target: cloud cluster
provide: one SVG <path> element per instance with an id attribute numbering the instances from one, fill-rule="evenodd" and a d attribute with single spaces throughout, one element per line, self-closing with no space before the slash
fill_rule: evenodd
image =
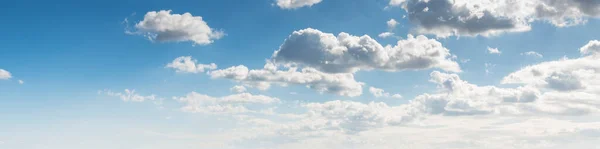
<path id="1" fill-rule="evenodd" d="M 102 93 L 105 94 L 109 96 L 113 96 L 118 97 L 122 100 L 126 102 L 138 102 L 151 101 L 160 100 L 154 95 L 144 96 L 137 93 L 133 90 L 126 89 L 125 88 L 124 93 L 119 92 L 115 92 L 108 90 L 101 91 L 98 93 Z"/>
<path id="2" fill-rule="evenodd" d="M 240 82 L 245 85 L 258 88 L 263 90 L 268 88 L 273 84 L 285 86 L 290 84 L 295 85 L 306 85 L 307 87 L 322 93 L 330 93 L 345 96 L 355 97 L 362 94 L 362 88 L 363 84 L 362 82 L 358 82 L 354 79 L 354 75 L 349 73 L 338 73 L 336 74 L 324 73 L 312 68 L 302 68 L 301 70 L 297 70 L 297 68 L 289 68 L 286 70 L 280 70 L 274 65 L 268 62 L 263 69 L 256 69 L 252 70 L 242 65 L 231 67 L 210 72 L 210 76 L 213 78 L 222 78 L 234 80 Z"/>
<path id="3" fill-rule="evenodd" d="M 194 59 L 193 60 L 191 56 L 182 56 L 175 59 L 170 63 L 166 65 L 167 68 L 171 68 L 176 70 L 176 72 L 193 73 L 202 73 L 208 70 L 213 70 L 217 68 L 217 65 L 213 63 L 207 64 L 200 64 L 196 62 L 198 61 Z"/>
<path id="4" fill-rule="evenodd" d="M 181 109 L 187 112 L 199 113 L 220 114 L 233 114 L 240 113 L 259 112 L 248 108 L 249 105 L 267 105 L 281 102 L 278 98 L 271 97 L 263 95 L 255 95 L 248 93 L 242 93 L 230 95 L 222 97 L 214 97 L 207 95 L 201 94 L 196 92 L 192 92 L 182 97 L 173 97 L 175 100 L 185 104 Z"/>
<path id="5" fill-rule="evenodd" d="M 390 97 L 395 98 L 401 98 L 403 97 L 399 94 L 391 94 L 382 89 L 373 87 L 369 87 L 369 92 L 374 96 L 377 98 L 382 97 L 386 97 L 386 98 Z"/>
<path id="6" fill-rule="evenodd" d="M 276 0 L 276 4 L 279 8 L 284 9 L 296 9 L 302 7 L 309 7 L 316 4 L 321 2 L 323 0 Z"/>
<path id="7" fill-rule="evenodd" d="M 162 10 L 158 11 L 151 11 L 146 13 L 143 20 L 134 25 L 137 30 L 133 34 L 141 34 L 153 41 L 166 42 L 179 42 L 190 41 L 199 45 L 206 45 L 212 43 L 214 40 L 219 39 L 225 35 L 222 31 L 218 31 L 212 28 L 205 22 L 201 16 L 194 16 L 190 13 L 176 14 L 171 14 L 171 10 Z"/>
<path id="8" fill-rule="evenodd" d="M 585 23 L 588 17 L 600 17 L 600 2 L 589 0 L 531 0 L 525 1 L 503 0 L 483 0 L 479 1 L 461 0 L 390 0 L 390 6 L 399 6 L 406 10 L 410 21 L 417 26 L 416 31 L 420 33 L 433 34 L 439 37 L 443 37 L 455 35 L 462 36 L 474 36 L 476 35 L 489 36 L 507 32 L 521 32 L 530 30 L 531 22 L 538 21 L 547 21 L 558 27 L 571 26 Z"/>
<path id="9" fill-rule="evenodd" d="M 6 80 L 12 78 L 12 76 L 10 72 L 3 69 L 0 69 L 0 80 Z"/>
<path id="10" fill-rule="evenodd" d="M 451 59 L 451 53 L 441 43 L 433 39 L 429 39 L 424 36 L 415 36 L 409 35 L 407 39 L 403 40 L 399 40 L 395 46 L 383 46 L 373 39 L 366 35 L 358 37 L 342 32 L 337 36 L 314 29 L 309 28 L 293 32 L 273 55 L 272 60 L 276 63 L 288 63 L 315 68 L 323 72 L 330 73 L 353 73 L 360 70 L 372 70 L 374 69 L 388 71 L 415 70 L 434 68 L 442 69 L 446 71 L 461 72 L 459 65 Z"/>

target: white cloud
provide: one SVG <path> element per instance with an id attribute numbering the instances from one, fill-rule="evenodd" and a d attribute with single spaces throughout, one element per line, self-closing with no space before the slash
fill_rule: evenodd
<path id="1" fill-rule="evenodd" d="M 382 32 L 384 33 L 380 33 L 378 36 L 378 37 L 383 38 L 393 37 L 394 35 L 394 33 L 390 32 Z"/>
<path id="2" fill-rule="evenodd" d="M 213 63 L 209 64 L 200 64 L 196 62 L 198 61 L 194 59 L 193 60 L 191 56 L 183 56 L 175 59 L 170 63 L 165 66 L 168 68 L 172 68 L 176 70 L 177 72 L 194 73 L 202 73 L 206 71 L 207 70 L 213 70 L 217 68 L 217 65 Z"/>
<path id="3" fill-rule="evenodd" d="M 136 93 L 135 90 L 124 89 L 124 93 L 118 92 L 113 92 L 109 90 L 105 90 L 98 93 L 103 93 L 109 96 L 113 96 L 118 97 L 122 100 L 128 102 L 130 101 L 135 102 L 139 102 L 159 100 L 155 95 L 144 96 Z"/>
<path id="4" fill-rule="evenodd" d="M 181 109 L 186 112 L 203 113 L 226 114 L 244 113 L 253 112 L 258 112 L 247 108 L 248 105 L 267 105 L 277 103 L 281 101 L 277 98 L 271 97 L 263 95 L 255 95 L 248 93 L 242 93 L 220 97 L 214 97 L 194 92 L 192 92 L 183 97 L 174 97 L 174 99 L 185 104 Z"/>
<path id="5" fill-rule="evenodd" d="M 380 97 L 384 97 L 389 98 L 387 97 L 397 98 L 401 98 L 403 97 L 399 94 L 391 94 L 382 89 L 373 87 L 369 87 L 369 92 L 374 96 L 378 98 Z"/>
<path id="6" fill-rule="evenodd" d="M 18 80 L 19 85 L 20 84 L 24 84 L 24 81 L 22 80 Z"/>
<path id="7" fill-rule="evenodd" d="M 527 52 L 521 53 L 521 55 L 530 56 L 536 57 L 539 58 L 543 58 L 543 55 L 534 51 L 529 51 Z"/>
<path id="8" fill-rule="evenodd" d="M 507 84 L 522 84 L 546 88 L 561 91 L 579 91 L 591 93 L 598 93 L 600 90 L 600 69 L 600 63 L 596 62 L 600 60 L 600 54 L 593 52 L 594 41 L 591 41 L 590 43 L 582 47 L 579 51 L 583 54 L 592 54 L 590 55 L 585 55 L 579 58 L 573 59 L 564 58 L 556 61 L 551 61 L 525 67 L 520 70 L 510 74 L 503 79 L 502 83 Z"/>
<path id="9" fill-rule="evenodd" d="M 302 7 L 309 7 L 316 4 L 321 2 L 323 0 L 276 0 L 276 5 L 282 9 L 296 9 Z"/>
<path id="10" fill-rule="evenodd" d="M 424 36 L 415 36 L 409 35 L 407 39 L 403 40 L 399 40 L 395 46 L 383 46 L 373 39 L 366 35 L 359 37 L 342 32 L 337 37 L 329 33 L 324 33 L 315 29 L 310 28 L 293 32 L 273 55 L 272 60 L 277 64 L 296 64 L 308 67 L 312 67 L 327 73 L 352 73 L 361 70 L 370 70 L 375 69 L 387 71 L 416 70 L 435 68 L 446 70 L 444 71 L 461 72 L 459 65 L 454 61 L 450 59 L 451 55 L 448 49 L 442 46 L 442 44 L 434 39 L 429 39 Z"/>
<path id="11" fill-rule="evenodd" d="M 488 53 L 491 54 L 501 54 L 502 52 L 497 48 L 495 48 L 487 47 Z"/>
<path id="12" fill-rule="evenodd" d="M 139 22 L 135 25 L 136 31 L 133 33 L 144 35 L 153 41 L 166 42 L 179 42 L 190 41 L 199 45 L 206 45 L 212 43 L 214 40 L 219 39 L 225 35 L 222 31 L 217 31 L 209 26 L 203 19 L 201 16 L 194 16 L 190 13 L 176 14 L 171 14 L 171 10 L 161 10 L 159 11 L 151 11 L 146 13 L 143 20 Z"/>
<path id="13" fill-rule="evenodd" d="M 231 88 L 230 87 L 230 91 L 237 93 L 242 93 L 247 91 L 247 90 L 244 86 L 238 85 L 235 86 Z"/>
<path id="14" fill-rule="evenodd" d="M 12 78 L 12 77 L 11 73 L 3 69 L 0 69 L 0 80 L 6 80 Z"/>
<path id="15" fill-rule="evenodd" d="M 588 41 L 590 42 L 584 46 L 580 48 L 580 52 L 583 54 L 595 54 L 600 53 L 600 41 L 596 40 L 590 40 L 592 41 Z"/>
<path id="16" fill-rule="evenodd" d="M 531 28 L 531 23 L 535 21 L 542 21 L 549 22 L 556 26 L 561 27 L 576 25 L 585 23 L 589 17 L 600 17 L 600 3 L 595 1 L 567 0 L 560 1 L 554 0 L 529 0 L 525 1 L 503 0 L 483 0 L 479 1 L 463 0 L 439 0 L 435 1 L 423 0 L 390 0 L 390 6 L 399 6 L 407 11 L 410 22 L 418 27 L 414 30 L 419 33 L 433 34 L 439 37 L 455 36 L 474 36 L 478 35 L 487 36 L 491 36 L 509 32 L 518 32 L 529 31 Z"/>
<path id="17" fill-rule="evenodd" d="M 245 66 L 241 65 L 223 69 L 217 70 L 210 72 L 211 78 L 223 78 L 230 79 L 241 82 L 245 85 L 259 88 L 260 89 L 267 89 L 271 84 L 275 84 L 284 86 L 289 84 L 300 85 L 306 85 L 307 87 L 322 93 L 326 92 L 343 96 L 348 96 L 352 97 L 362 95 L 362 87 L 363 83 L 355 81 L 353 74 L 347 73 L 340 73 L 334 74 L 324 73 L 312 68 L 304 68 L 299 71 L 295 68 L 291 67 L 286 70 L 278 70 L 278 68 L 271 63 L 267 63 L 263 69 L 250 70 Z"/>
<path id="18" fill-rule="evenodd" d="M 390 20 L 386 22 L 388 29 L 388 30 L 392 30 L 396 28 L 396 27 L 399 23 L 394 19 L 390 19 Z"/>

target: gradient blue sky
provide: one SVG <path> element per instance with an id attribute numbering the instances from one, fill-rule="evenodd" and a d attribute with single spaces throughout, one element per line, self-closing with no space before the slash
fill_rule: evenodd
<path id="1" fill-rule="evenodd" d="M 249 148 L 269 148 L 304 147 L 297 142 L 309 142 L 313 139 L 351 138 L 358 139 L 389 127 L 407 129 L 415 123 L 404 126 L 388 126 L 354 134 L 327 135 L 302 138 L 280 139 L 259 136 L 231 139 L 238 135 L 231 130 L 249 131 L 254 129 L 240 119 L 279 119 L 275 116 L 248 114 L 243 118 L 238 115 L 185 112 L 180 109 L 184 104 L 173 99 L 194 92 L 215 97 L 231 95 L 230 88 L 241 83 L 227 79 L 215 79 L 205 73 L 181 73 L 165 66 L 179 56 L 190 56 L 201 64 L 216 63 L 219 69 L 240 65 L 253 69 L 261 69 L 265 63 L 294 31 L 310 28 L 336 35 L 341 32 L 356 36 L 368 35 L 384 46 L 407 38 L 407 34 L 422 35 L 414 29 L 420 26 L 406 17 L 407 11 L 400 6 L 392 6 L 389 0 L 324 0 L 313 5 L 290 9 L 280 8 L 275 0 L 159 0 L 87 1 L 65 0 L 48 1 L 30 0 L 9 0 L 0 5 L 0 69 L 10 72 L 11 77 L 0 81 L 0 148 L 15 149 L 107 149 L 146 149 Z M 453 36 L 436 38 L 435 34 L 422 33 L 429 38 L 436 40 L 458 57 L 455 61 L 460 65 L 462 72 L 456 73 L 461 79 L 480 86 L 515 88 L 519 85 L 501 83 L 504 77 L 527 66 L 549 61 L 556 61 L 564 57 L 575 58 L 583 57 L 579 49 L 593 40 L 597 40 L 600 34 L 598 14 L 588 14 L 580 16 L 588 22 L 566 27 L 560 27 L 543 18 L 529 23 L 531 29 L 523 32 L 506 31 L 497 35 Z M 325 103 L 336 100 L 364 104 L 380 102 L 392 107 L 406 105 L 419 95 L 441 93 L 440 85 L 430 82 L 432 71 L 454 74 L 437 68 L 431 69 L 398 71 L 366 70 L 353 73 L 356 80 L 364 83 L 362 96 L 352 97 L 317 92 L 302 85 L 276 86 L 264 90 L 248 87 L 248 92 L 277 98 L 282 101 L 276 111 L 283 113 L 299 113 L 306 111 L 301 103 Z M 150 41 L 145 36 L 125 34 L 143 19 L 148 11 L 172 10 L 171 14 L 190 13 L 194 16 L 200 16 L 211 28 L 222 31 L 227 35 L 207 45 L 196 45 L 191 41 L 170 42 Z M 562 118 L 525 114 L 529 116 L 512 116 L 484 115 L 491 121 L 521 122 L 538 118 L 551 121 L 563 120 L 575 123 L 573 119 L 592 119 L 590 123 L 600 122 L 595 109 L 587 115 Z M 133 90 L 142 96 L 153 95 L 163 99 L 162 103 L 144 102 L 125 102 L 107 92 L 121 93 L 126 89 Z M 423 120 L 424 125 L 449 121 L 478 121 L 476 116 L 447 117 L 442 114 L 431 114 L 434 118 Z M 392 94 L 401 94 L 403 98 L 377 98 L 369 92 L 369 87 L 380 88 Z M 390 31 L 385 22 L 394 18 L 400 24 L 390 30 L 401 39 L 377 37 L 380 33 Z M 595 134 L 586 138 L 572 137 L 588 144 L 599 141 L 600 127 L 591 127 Z M 314 148 L 343 148 L 347 141 L 338 145 L 313 145 Z M 435 148 L 437 144 L 415 143 L 414 148 Z M 533 142 L 551 141 L 557 136 L 546 138 L 541 134 Z M 458 144 L 456 148 L 477 148 L 479 144 Z M 487 47 L 498 48 L 502 54 L 490 54 Z M 568 129 L 581 124 L 566 124 L 555 129 Z M 533 50 L 544 57 L 521 55 Z M 549 147 L 575 147 L 556 142 Z M 393 148 L 399 145 L 369 142 L 375 144 Z M 595 100 L 589 106 L 600 109 L 600 104 Z M 459 124 L 449 122 L 442 125 L 453 128 Z M 469 133 L 490 133 L 482 130 L 468 130 Z M 587 94 L 600 95 L 600 92 L 586 90 Z M 585 146 L 582 148 L 598 148 L 598 146 Z M 539 88 L 542 94 L 549 89 Z M 495 66 L 486 68 L 486 62 Z M 513 148 L 529 148 L 524 145 Z"/>

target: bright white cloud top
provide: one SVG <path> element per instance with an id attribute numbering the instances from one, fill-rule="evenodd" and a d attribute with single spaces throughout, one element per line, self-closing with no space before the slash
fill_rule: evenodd
<path id="1" fill-rule="evenodd" d="M 437 68 L 453 72 L 460 72 L 461 70 L 458 64 L 451 59 L 450 51 L 439 42 L 434 39 L 430 39 L 424 36 L 416 36 L 408 35 L 407 39 L 398 41 L 396 45 L 392 46 L 384 46 L 379 43 L 367 35 L 361 36 L 355 36 L 342 32 L 337 36 L 314 29 L 310 28 L 293 32 L 273 55 L 272 59 L 276 64 L 284 63 L 297 64 L 303 66 L 315 68 L 321 71 L 329 73 L 352 73 L 361 70 L 378 70 L 391 71 L 414 70 Z"/>
<path id="2" fill-rule="evenodd" d="M 225 35 L 225 33 L 221 31 L 213 29 L 205 22 L 201 16 L 194 16 L 190 13 L 176 14 L 171 14 L 172 10 L 162 10 L 158 11 L 151 11 L 146 13 L 143 20 L 134 25 L 137 30 L 137 33 L 145 36 L 154 41 L 165 42 L 180 42 L 189 41 L 199 45 L 206 45 L 215 41 L 213 40 L 219 39 Z"/>

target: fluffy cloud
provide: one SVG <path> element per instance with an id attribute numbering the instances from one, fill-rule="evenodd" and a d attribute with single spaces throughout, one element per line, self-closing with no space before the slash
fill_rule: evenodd
<path id="1" fill-rule="evenodd" d="M 122 100 L 127 102 L 131 101 L 132 102 L 138 102 L 151 101 L 158 100 L 158 98 L 154 95 L 144 96 L 136 93 L 135 90 L 124 89 L 124 93 L 118 92 L 113 92 L 109 90 L 105 90 L 98 93 L 103 93 L 107 95 L 112 96 L 118 97 Z"/>
<path id="2" fill-rule="evenodd" d="M 136 34 L 141 34 L 149 38 L 150 40 L 162 42 L 177 42 L 190 41 L 200 45 L 206 45 L 211 43 L 215 40 L 224 36 L 223 31 L 217 31 L 209 26 L 203 19 L 201 16 L 194 16 L 190 13 L 178 14 L 171 14 L 171 10 L 161 10 L 159 11 L 151 11 L 146 13 L 143 20 L 137 23 L 134 27 L 137 29 Z"/>
<path id="3" fill-rule="evenodd" d="M 558 27 L 570 26 L 585 23 L 587 18 L 592 17 L 600 17 L 600 2 L 585 0 L 534 0 L 524 1 L 502 0 L 484 0 L 480 1 L 460 0 L 390 0 L 390 6 L 400 6 L 407 11 L 410 21 L 417 26 L 416 31 L 420 33 L 433 34 L 443 37 L 452 35 L 467 36 L 473 36 L 478 35 L 489 36 L 507 32 L 521 32 L 530 30 L 531 22 L 538 20 L 549 22 Z"/>
<path id="4" fill-rule="evenodd" d="M 276 3 L 276 5 L 282 9 L 294 9 L 307 6 L 309 7 L 316 4 L 321 2 L 323 0 L 277 0 Z"/>
<path id="5" fill-rule="evenodd" d="M 207 70 L 213 70 L 217 68 L 217 65 L 213 63 L 209 64 L 198 64 L 197 61 L 190 56 L 183 56 L 175 59 L 170 63 L 166 65 L 167 68 L 171 68 L 176 70 L 177 72 L 194 73 L 201 73 L 206 71 Z"/>
<path id="6" fill-rule="evenodd" d="M 530 56 L 536 57 L 539 58 L 543 58 L 543 55 L 534 51 L 529 51 L 527 52 L 521 53 L 521 55 Z"/>
<path id="7" fill-rule="evenodd" d="M 238 85 L 235 86 L 231 88 L 230 87 L 230 91 L 237 93 L 242 93 L 247 91 L 246 87 Z"/>
<path id="8" fill-rule="evenodd" d="M 591 42 L 579 49 L 584 56 L 579 58 L 573 59 L 564 58 L 556 61 L 551 61 L 525 67 L 520 70 L 510 74 L 503 79 L 502 83 L 507 84 L 524 84 L 534 86 L 542 87 L 559 91 L 570 91 L 579 90 L 585 92 L 600 93 L 600 76 L 600 64 L 596 62 L 600 60 L 600 55 L 594 50 L 596 41 L 589 41 Z"/>
<path id="9" fill-rule="evenodd" d="M 397 98 L 401 98 L 403 97 L 399 94 L 395 94 L 391 95 L 389 94 L 391 93 L 385 92 L 385 90 L 379 88 L 371 87 L 370 86 L 369 91 L 373 96 L 374 96 L 378 98 L 381 97 L 388 97 Z"/>
<path id="10" fill-rule="evenodd" d="M 388 29 L 389 30 L 393 30 L 395 27 L 396 29 L 396 27 L 399 23 L 394 19 L 390 19 L 390 20 L 386 22 Z"/>
<path id="11" fill-rule="evenodd" d="M 488 47 L 487 49 L 489 54 L 501 54 L 502 53 L 498 48 L 494 48 Z"/>
<path id="12" fill-rule="evenodd" d="M 277 103 L 281 101 L 277 98 L 271 97 L 263 95 L 255 95 L 248 93 L 242 93 L 220 97 L 214 97 L 194 92 L 192 92 L 182 97 L 174 97 L 174 99 L 185 104 L 182 110 L 187 112 L 202 113 L 227 114 L 243 113 L 254 112 L 258 112 L 247 108 L 248 105 L 267 105 Z"/>
<path id="13" fill-rule="evenodd" d="M 448 71 L 457 72 L 461 71 L 459 65 L 450 59 L 451 55 L 448 49 L 444 48 L 441 43 L 433 39 L 429 39 L 424 36 L 415 36 L 409 35 L 407 39 L 403 40 L 399 40 L 395 46 L 383 46 L 373 39 L 366 35 L 360 37 L 341 32 L 337 37 L 332 34 L 322 32 L 315 29 L 310 28 L 293 32 L 273 55 L 272 60 L 278 64 L 282 63 L 295 64 L 315 68 L 323 72 L 330 73 L 352 73 L 361 70 L 370 70 L 375 69 L 389 71 L 414 70 L 433 68 L 438 68 Z"/>
<path id="14" fill-rule="evenodd" d="M 6 80 L 12 78 L 12 77 L 11 73 L 3 69 L 0 69 L 0 80 Z"/>
<path id="15" fill-rule="evenodd" d="M 223 78 L 230 79 L 241 82 L 245 85 L 259 88 L 260 89 L 267 89 L 272 84 L 282 85 L 284 86 L 289 84 L 300 85 L 304 85 L 321 93 L 331 93 L 344 96 L 354 97 L 362 94 L 362 87 L 363 83 L 355 81 L 353 74 L 347 73 L 340 73 L 334 74 L 324 73 L 312 68 L 304 68 L 299 71 L 295 68 L 288 68 L 288 70 L 280 70 L 274 65 L 268 62 L 263 69 L 250 70 L 245 66 L 241 65 L 223 69 L 217 70 L 210 72 L 211 78 Z"/>
<path id="16" fill-rule="evenodd" d="M 580 52 L 583 54 L 595 54 L 600 53 L 600 41 L 596 40 L 591 40 L 593 41 L 589 41 L 589 43 L 584 46 L 581 49 L 580 47 Z"/>

